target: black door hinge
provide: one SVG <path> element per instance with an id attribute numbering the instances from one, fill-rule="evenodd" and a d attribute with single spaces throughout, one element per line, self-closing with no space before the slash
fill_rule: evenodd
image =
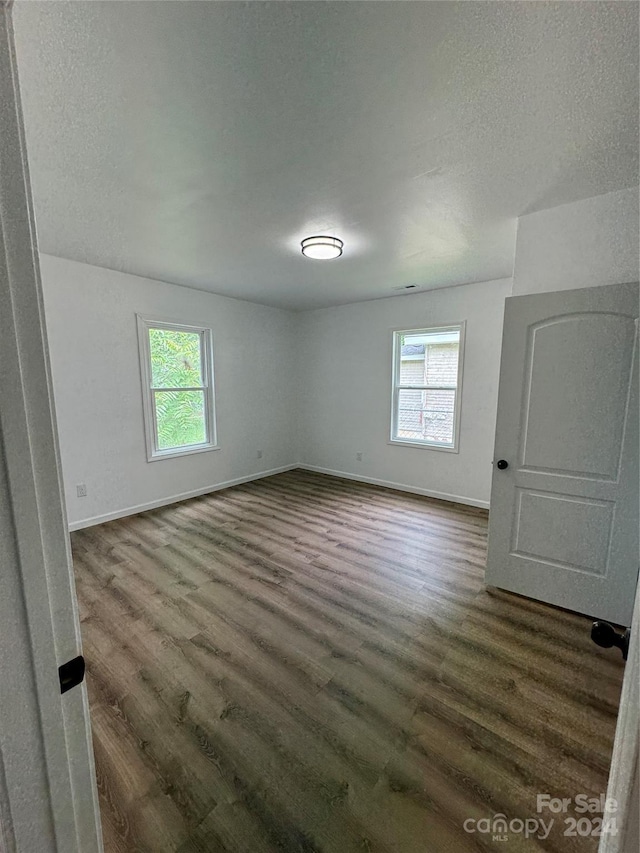
<path id="1" fill-rule="evenodd" d="M 85 661 L 82 655 L 75 658 L 63 664 L 58 668 L 61 693 L 63 694 L 74 687 L 82 683 L 85 673 Z"/>

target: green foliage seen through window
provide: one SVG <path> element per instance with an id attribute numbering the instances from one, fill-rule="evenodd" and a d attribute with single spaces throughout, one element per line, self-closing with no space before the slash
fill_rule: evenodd
<path id="1" fill-rule="evenodd" d="M 200 333 L 151 328 L 149 334 L 153 389 L 177 389 L 173 390 L 154 390 L 159 450 L 205 443 L 206 439 L 205 395 L 203 390 L 178 390 L 183 388 L 196 389 L 202 387 L 202 365 L 201 338 Z"/>

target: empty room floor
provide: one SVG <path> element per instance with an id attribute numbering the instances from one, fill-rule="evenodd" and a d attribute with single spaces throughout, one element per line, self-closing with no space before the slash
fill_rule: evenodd
<path id="1" fill-rule="evenodd" d="M 483 586 L 487 512 L 298 470 L 73 533 L 72 538 L 106 853 L 218 853 L 299 853 L 446 853 L 497 849 L 491 834 L 464 831 L 465 822 L 502 814 L 509 820 L 536 818 L 536 794 L 596 796 L 605 791 L 623 669 L 618 651 L 600 649 L 589 640 L 590 619 Z M 508 850 L 597 851 L 597 837 L 566 836 L 562 814 L 545 840 L 510 834 Z"/>

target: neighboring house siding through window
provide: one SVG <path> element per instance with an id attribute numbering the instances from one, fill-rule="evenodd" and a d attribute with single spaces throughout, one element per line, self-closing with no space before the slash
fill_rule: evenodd
<path id="1" fill-rule="evenodd" d="M 450 441 L 453 430 L 455 411 L 455 396 L 448 391 L 428 390 L 405 390 L 401 397 L 398 415 L 398 437 L 444 442 Z M 422 356 L 425 360 L 412 360 L 404 354 L 405 350 L 415 350 L 419 347 L 404 346 L 401 367 L 401 382 L 408 384 L 456 385 L 458 362 L 458 344 L 435 344 L 427 346 L 422 345 Z"/>
<path id="2" fill-rule="evenodd" d="M 464 323 L 455 326 L 394 332 L 393 399 L 391 437 L 392 442 L 421 445 L 450 450 L 457 450 L 460 395 L 460 383 L 464 330 Z"/>

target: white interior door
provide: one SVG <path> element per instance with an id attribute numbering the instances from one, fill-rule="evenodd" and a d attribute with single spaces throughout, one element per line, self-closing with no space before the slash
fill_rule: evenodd
<path id="1" fill-rule="evenodd" d="M 638 357 L 637 352 L 638 284 L 626 284 L 508 298 L 506 302 L 489 530 L 489 544 L 486 583 L 594 617 L 630 625 L 638 570 Z"/>
<path id="2" fill-rule="evenodd" d="M 80 637 L 65 511 L 63 504 L 42 303 L 9 8 L 0 0 L 0 652 L 0 850 L 7 853 L 98 853 L 102 848 L 86 689 L 82 684 L 61 695 L 57 667 L 80 654 Z"/>

